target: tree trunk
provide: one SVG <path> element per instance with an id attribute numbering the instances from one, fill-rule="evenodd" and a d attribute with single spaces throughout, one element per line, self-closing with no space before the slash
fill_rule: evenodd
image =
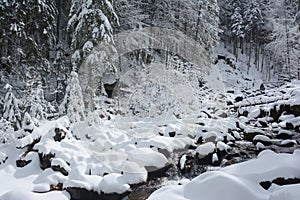
<path id="1" fill-rule="evenodd" d="M 244 54 L 244 38 L 242 37 L 240 37 L 240 44 L 241 54 Z"/>
<path id="2" fill-rule="evenodd" d="M 262 47 L 261 50 L 261 56 L 262 54 L 261 63 L 261 72 L 263 72 L 264 68 L 264 56 L 265 58 L 264 53 L 264 47 Z"/>
<path id="3" fill-rule="evenodd" d="M 249 42 L 249 52 L 248 63 L 247 74 L 249 74 L 250 64 L 251 66 L 251 61 L 252 47 L 252 40 L 251 42 L 252 38 L 252 31 L 250 31 Z"/>
<path id="4" fill-rule="evenodd" d="M 195 41 L 197 41 L 199 32 L 199 28 L 201 17 L 201 4 L 199 4 L 198 13 L 196 27 Z"/>
<path id="5" fill-rule="evenodd" d="M 233 51 L 236 58 L 236 62 L 238 58 L 238 36 L 235 35 L 234 38 L 234 42 Z"/>
<path id="6" fill-rule="evenodd" d="M 255 43 L 255 64 L 258 71 L 259 69 L 259 47 L 258 34 L 258 30 L 256 30 L 255 39 L 256 43 L 255 41 L 256 45 Z"/>
<path id="7" fill-rule="evenodd" d="M 287 55 L 287 72 L 290 79 L 290 72 L 291 68 L 290 63 L 290 53 L 289 38 L 289 31 L 288 26 L 287 13 L 286 13 L 287 11 L 285 10 L 285 26 L 286 38 L 287 52 L 286 51 Z"/>
<path id="8" fill-rule="evenodd" d="M 58 11 L 57 15 L 56 34 L 57 43 L 60 42 L 61 38 L 60 35 L 61 17 L 62 12 L 61 5 L 61 0 L 57 0 L 57 5 Z"/>

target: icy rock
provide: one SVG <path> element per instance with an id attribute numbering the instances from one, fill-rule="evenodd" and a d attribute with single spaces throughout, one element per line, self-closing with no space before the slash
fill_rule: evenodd
<path id="1" fill-rule="evenodd" d="M 209 142 L 215 143 L 217 141 L 218 135 L 215 131 L 210 131 L 212 132 L 209 132 L 205 135 L 203 136 L 203 140 L 208 143 Z"/>
<path id="2" fill-rule="evenodd" d="M 182 171 L 185 166 L 186 159 L 186 155 L 184 155 L 180 158 L 179 163 L 180 168 Z"/>
<path id="3" fill-rule="evenodd" d="M 256 135 L 253 139 L 253 143 L 255 144 L 259 142 L 265 145 L 266 146 L 268 146 L 272 144 L 271 139 L 268 137 L 264 135 Z"/>
<path id="4" fill-rule="evenodd" d="M 214 143 L 210 142 L 203 144 L 197 147 L 196 152 L 196 159 L 198 164 L 212 164 L 212 156 L 215 151 L 216 148 Z"/>
<path id="5" fill-rule="evenodd" d="M 130 187 L 124 180 L 123 175 L 114 173 L 113 173 L 103 177 L 98 186 L 98 193 L 102 193 L 101 192 L 108 194 L 113 193 L 121 194 L 124 193 L 130 189 Z"/>
<path id="6" fill-rule="evenodd" d="M 184 155 L 179 159 L 178 166 L 182 173 L 190 173 L 194 164 L 194 155 L 190 153 L 185 155 Z"/>
<path id="7" fill-rule="evenodd" d="M 212 156 L 212 165 L 217 166 L 220 164 L 220 163 L 217 153 L 214 153 Z"/>
<path id="8" fill-rule="evenodd" d="M 257 150 L 261 150 L 265 149 L 265 147 L 261 142 L 257 142 L 256 145 Z"/>
<path id="9" fill-rule="evenodd" d="M 248 115 L 248 118 L 253 119 L 257 118 L 257 116 L 258 118 L 261 113 L 260 109 L 256 108 L 252 110 L 251 110 Z"/>
<path id="10" fill-rule="evenodd" d="M 227 152 L 227 151 L 229 147 L 229 146 L 224 143 L 225 142 L 219 141 L 217 144 L 217 148 L 219 151 L 223 151 Z"/>
<path id="11" fill-rule="evenodd" d="M 244 130 L 244 138 L 245 140 L 252 141 L 255 136 L 258 135 L 264 135 L 264 131 L 260 129 L 248 128 Z"/>
<path id="12" fill-rule="evenodd" d="M 240 140 L 242 139 L 240 135 L 237 131 L 233 131 L 232 133 L 235 138 L 235 139 Z"/>
<path id="13" fill-rule="evenodd" d="M 281 140 L 280 146 L 287 147 L 292 147 L 298 144 L 297 143 L 295 140 L 283 140 L 282 142 Z"/>
<path id="14" fill-rule="evenodd" d="M 212 142 L 207 142 L 207 143 L 200 145 L 197 147 L 196 151 L 198 154 L 198 158 L 202 158 L 208 155 L 213 153 L 215 150 L 215 144 Z"/>
<path id="15" fill-rule="evenodd" d="M 278 128 L 279 127 L 278 123 L 274 122 L 271 124 L 272 128 Z"/>
<path id="16" fill-rule="evenodd" d="M 283 140 L 287 139 L 291 139 L 293 137 L 293 133 L 292 132 L 288 130 L 280 129 L 277 135 L 276 136 L 277 139 L 283 139 Z"/>

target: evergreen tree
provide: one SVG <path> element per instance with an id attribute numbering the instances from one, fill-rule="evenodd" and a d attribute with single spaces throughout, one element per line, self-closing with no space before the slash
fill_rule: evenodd
<path id="1" fill-rule="evenodd" d="M 72 0 L 71 5 L 70 15 L 69 16 L 68 29 L 71 34 L 71 47 L 73 50 L 74 54 L 73 58 L 74 64 L 78 64 L 79 67 L 83 59 L 86 51 L 90 51 L 102 41 L 113 43 L 112 32 L 113 34 L 112 23 L 118 24 L 118 18 L 109 0 L 92 0 L 88 1 L 78 0 Z"/>
<path id="2" fill-rule="evenodd" d="M 44 98 L 44 92 L 40 83 L 36 88 L 32 90 L 29 100 L 30 108 L 30 116 L 39 119 L 46 119 L 47 117 L 47 109 L 48 103 Z"/>
<path id="3" fill-rule="evenodd" d="M 247 3 L 245 12 L 244 16 L 245 22 L 245 31 L 246 31 L 249 44 L 248 58 L 248 71 L 249 73 L 250 62 L 251 64 L 252 50 L 252 43 L 254 39 L 255 49 L 255 64 L 259 65 L 259 40 L 258 40 L 261 29 L 263 23 L 263 19 L 261 10 L 259 5 L 256 0 L 252 0 Z"/>
<path id="4" fill-rule="evenodd" d="M 110 49 L 115 53 L 112 34 L 113 34 L 112 24 L 118 25 L 118 18 L 110 1 L 106 0 L 91 0 L 89 1 L 73 0 L 71 5 L 70 18 L 68 24 L 68 29 L 71 33 L 71 47 L 74 53 L 73 53 L 71 61 L 74 70 L 78 71 L 81 81 L 81 85 L 84 93 L 85 103 L 89 106 L 92 111 L 95 107 L 94 99 L 95 95 L 101 95 L 106 92 L 103 89 L 102 77 L 104 72 L 109 71 L 114 72 L 115 68 L 113 66 L 111 58 L 112 54 L 107 50 Z M 78 65 L 80 69 L 75 69 Z"/>
<path id="5" fill-rule="evenodd" d="M 232 16 L 231 17 L 232 24 L 231 27 L 231 31 L 234 37 L 234 54 L 236 57 L 237 60 L 238 58 L 238 41 L 244 37 L 244 29 L 243 18 L 241 14 L 241 8 L 237 7 L 236 7 Z"/>
<path id="6" fill-rule="evenodd" d="M 71 122 L 75 122 L 80 121 L 85 119 L 84 110 L 84 106 L 81 88 L 79 82 L 78 78 L 78 74 L 76 72 L 72 71 L 70 75 L 70 79 L 68 81 L 68 87 L 67 85 L 65 96 L 63 101 L 59 108 L 60 114 L 67 114 Z"/>
<path id="7" fill-rule="evenodd" d="M 20 127 L 21 117 L 21 113 L 19 107 L 19 101 L 14 95 L 12 91 L 12 87 L 11 86 L 7 84 L 6 87 L 7 91 L 8 90 L 5 96 L 4 103 L 3 114 L 3 118 L 8 121 L 11 122 L 15 129 L 19 129 Z"/>

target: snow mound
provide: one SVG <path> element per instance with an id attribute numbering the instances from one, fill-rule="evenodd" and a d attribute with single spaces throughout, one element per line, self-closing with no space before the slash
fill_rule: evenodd
<path id="1" fill-rule="evenodd" d="M 125 184 L 124 180 L 122 175 L 114 173 L 104 176 L 100 183 L 99 182 L 98 188 L 99 188 L 98 192 L 100 193 L 100 191 L 104 192 L 105 193 L 116 193 L 121 194 L 129 190 L 130 186 L 127 184 Z"/>
<path id="2" fill-rule="evenodd" d="M 54 191 L 46 193 L 34 193 L 24 190 L 12 190 L 0 196 L 0 200 L 17 200 L 24 199 L 25 196 L 26 198 L 26 200 L 42 200 L 40 199 L 47 200 L 51 200 L 55 199 L 64 200 L 69 200 L 70 198 L 70 196 L 68 192 L 64 191 L 65 192 L 58 191 Z"/>
<path id="3" fill-rule="evenodd" d="M 268 200 L 268 192 L 259 186 L 244 179 L 222 172 L 214 171 L 216 172 L 208 172 L 201 175 L 197 177 L 190 182 L 182 186 L 171 186 L 160 189 L 153 193 L 148 200 L 168 199 L 177 200 L 196 200 L 200 197 L 202 198 L 200 199 L 219 200 L 220 198 L 223 200 L 254 200 Z"/>

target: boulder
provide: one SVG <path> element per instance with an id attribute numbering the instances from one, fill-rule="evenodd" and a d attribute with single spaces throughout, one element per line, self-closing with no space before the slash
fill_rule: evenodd
<path id="1" fill-rule="evenodd" d="M 272 144 L 271 139 L 268 137 L 264 135 L 257 135 L 253 138 L 253 142 L 255 145 L 259 142 L 263 144 L 264 146 L 268 146 Z"/>
<path id="2" fill-rule="evenodd" d="M 146 171 L 147 169 L 148 175 L 148 180 L 158 178 L 165 177 L 167 176 L 166 172 L 171 168 L 173 167 L 173 164 L 169 163 L 164 166 L 165 167 L 159 168 L 151 166 L 145 166 Z"/>
<path id="3" fill-rule="evenodd" d="M 54 138 L 53 136 L 54 141 L 58 141 L 59 142 L 65 138 L 66 134 L 66 133 L 63 129 L 57 128 L 54 129 L 55 133 Z"/>

